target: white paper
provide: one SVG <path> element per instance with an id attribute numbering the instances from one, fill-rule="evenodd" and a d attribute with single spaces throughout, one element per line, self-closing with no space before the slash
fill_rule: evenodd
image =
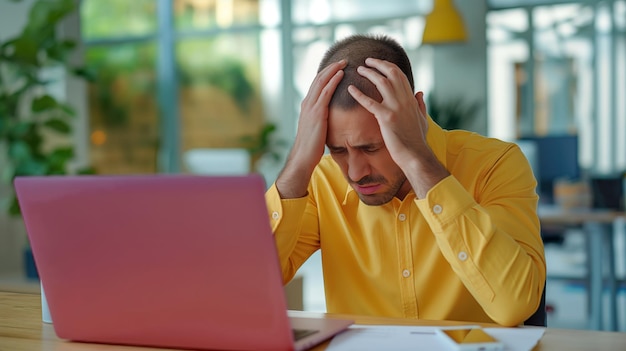
<path id="1" fill-rule="evenodd" d="M 431 326 L 398 326 L 378 325 L 374 326 L 362 325 L 353 325 L 347 330 L 334 337 L 326 350 L 331 351 L 368 351 L 391 350 L 398 351 L 445 350 L 447 346 L 434 332 L 441 327 Z M 485 332 L 499 340 L 504 344 L 507 351 L 531 351 L 545 333 L 545 328 L 534 328 L 484 328 Z M 474 326 L 457 326 L 461 327 L 476 327 Z"/>

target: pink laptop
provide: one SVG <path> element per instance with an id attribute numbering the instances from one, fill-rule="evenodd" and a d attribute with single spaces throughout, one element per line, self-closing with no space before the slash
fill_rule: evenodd
<path id="1" fill-rule="evenodd" d="M 242 350 L 302 350 L 313 346 L 346 329 L 352 321 L 316 318 L 288 318 L 279 265 L 264 198 L 265 184 L 259 175 L 220 177 L 173 175 L 149 175 L 145 176 L 88 176 L 18 177 L 15 181 L 16 190 L 57 335 L 61 338 L 75 341 L 192 349 Z M 308 336 L 295 341 L 293 328 Z"/>

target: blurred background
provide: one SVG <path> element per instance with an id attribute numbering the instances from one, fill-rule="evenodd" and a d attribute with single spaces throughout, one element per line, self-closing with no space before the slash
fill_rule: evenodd
<path id="1" fill-rule="evenodd" d="M 562 220 L 542 225 L 548 263 L 548 324 L 560 328 L 626 330 L 626 307 L 624 218 L 624 176 L 626 161 L 626 0 L 462 0 L 73 0 L 0 0 L 0 168 L 3 179 L 0 189 L 0 290 L 38 291 L 39 287 L 18 207 L 13 196 L 11 181 L 16 175 L 93 173 L 100 174 L 188 173 L 193 174 L 238 174 L 259 171 L 270 185 L 279 172 L 295 136 L 300 103 L 316 73 L 321 56 L 333 42 L 353 33 L 389 34 L 403 45 L 412 61 L 417 90 L 425 91 L 430 114 L 446 129 L 460 128 L 518 143 L 530 161 L 538 181 L 542 206 L 580 218 L 579 213 L 612 212 L 593 235 L 585 221 Z M 325 311 L 319 255 L 315 254 L 300 271 L 304 290 L 303 310 Z M 592 265 L 599 259 L 604 266 L 600 270 L 600 302 L 591 300 Z M 592 236 L 602 236 L 610 255 L 594 255 L 589 249 Z"/>

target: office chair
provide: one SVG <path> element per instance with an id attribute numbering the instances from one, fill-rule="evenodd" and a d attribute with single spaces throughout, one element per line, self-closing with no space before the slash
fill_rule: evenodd
<path id="1" fill-rule="evenodd" d="M 535 313 L 528 318 L 524 323 L 524 325 L 530 326 L 534 326 L 547 327 L 546 299 L 545 295 L 546 293 L 546 288 L 544 284 L 544 289 L 542 293 L 540 305 L 539 306 Z"/>

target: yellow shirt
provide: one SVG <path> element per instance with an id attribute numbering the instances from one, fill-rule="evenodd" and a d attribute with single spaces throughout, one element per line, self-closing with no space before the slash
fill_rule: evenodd
<path id="1" fill-rule="evenodd" d="M 417 199 L 412 190 L 403 201 L 396 198 L 383 206 L 369 206 L 362 203 L 330 156 L 324 156 L 312 175 L 306 198 L 281 200 L 274 183 L 266 193 L 266 200 L 278 250 L 285 284 L 293 277 L 298 269 L 316 250 L 321 249 L 327 312 L 440 320 L 454 320 L 497 323 L 509 326 L 523 323 L 538 307 L 546 278 L 545 257 L 536 210 L 538 198 L 535 191 L 536 183 L 527 160 L 516 145 L 464 131 L 445 131 L 431 121 L 427 139 L 435 155 L 451 174 L 430 190 L 425 199 Z"/>

